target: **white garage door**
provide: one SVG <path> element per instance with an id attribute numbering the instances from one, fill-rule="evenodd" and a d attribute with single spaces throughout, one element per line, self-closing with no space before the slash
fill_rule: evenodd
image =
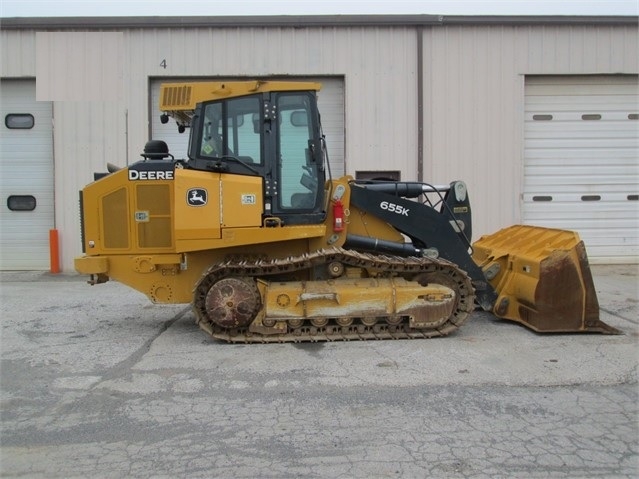
<path id="1" fill-rule="evenodd" d="M 576 230 L 585 242 L 589 258 L 602 263 L 639 262 L 639 89 L 637 76 L 559 77 L 531 77 L 526 79 L 525 96 L 525 131 L 523 221 L 528 224 Z"/>
<path id="2" fill-rule="evenodd" d="M 304 78 L 294 77 L 292 81 L 313 81 L 322 83 L 322 88 L 318 95 L 318 105 L 321 115 L 323 130 L 327 140 L 332 176 L 337 177 L 344 175 L 344 83 L 343 78 L 326 77 L 312 78 Z M 160 84 L 164 81 L 176 82 L 185 81 L 193 81 L 188 79 L 183 80 L 174 78 L 169 80 L 153 80 L 152 85 L 151 113 L 152 127 L 152 138 L 166 141 L 169 147 L 169 151 L 177 158 L 186 158 L 189 132 L 188 128 L 183 134 L 178 133 L 175 121 L 164 125 L 160 121 L 160 112 L 158 106 Z M 201 78 L 196 81 L 206 81 Z"/>
<path id="3" fill-rule="evenodd" d="M 50 102 L 36 102 L 35 81 L 2 80 L 0 87 L 0 109 L 3 123 L 0 127 L 0 187 L 2 202 L 0 206 L 0 270 L 49 270 L 49 230 L 54 227 L 54 187 L 52 137 L 52 107 Z"/>

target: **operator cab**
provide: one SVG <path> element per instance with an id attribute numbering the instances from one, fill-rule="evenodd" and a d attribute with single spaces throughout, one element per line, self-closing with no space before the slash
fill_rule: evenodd
<path id="1" fill-rule="evenodd" d="M 188 168 L 232 174 L 263 177 L 264 213 L 266 225 L 318 224 L 324 221 L 324 186 L 325 180 L 323 143 L 314 91 L 272 91 L 243 96 L 198 103 L 191 122 Z"/>

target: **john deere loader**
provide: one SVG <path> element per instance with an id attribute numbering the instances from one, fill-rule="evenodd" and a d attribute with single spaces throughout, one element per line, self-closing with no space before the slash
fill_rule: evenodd
<path id="1" fill-rule="evenodd" d="M 283 342 L 423 338 L 449 335 L 466 322 L 476 306 L 540 332 L 617 332 L 599 320 L 599 310 L 585 248 L 575 232 L 516 225 L 471 243 L 472 226 L 469 192 L 461 180 L 443 186 L 412 182 L 358 181 L 351 177 L 331 178 L 316 100 L 319 83 L 254 81 L 250 82 L 172 83 L 161 86 L 160 107 L 164 123 L 173 117 L 180 129 L 190 128 L 188 159 L 174 159 L 164 141 L 148 141 L 140 161 L 120 169 L 112 167 L 81 191 L 82 242 L 85 254 L 74 261 L 77 272 L 90 275 L 90 284 L 103 283 L 111 278 L 142 292 L 154 303 L 191 303 L 197 324 L 211 336 L 229 342 Z"/>

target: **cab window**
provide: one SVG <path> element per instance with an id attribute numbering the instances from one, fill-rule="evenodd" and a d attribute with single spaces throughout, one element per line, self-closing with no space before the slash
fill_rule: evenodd
<path id="1" fill-rule="evenodd" d="M 292 93 L 278 96 L 278 116 L 279 138 L 278 153 L 280 176 L 279 208 L 284 209 L 310 209 L 314 207 L 318 191 L 318 178 L 317 165 L 313 160 L 309 147 L 309 142 L 314 138 L 313 131 L 312 112 L 309 97 L 306 93 Z"/>
<path id="2" fill-rule="evenodd" d="M 236 158 L 247 163 L 262 164 L 262 154 L 261 131 L 259 122 L 260 114 L 260 100 L 258 96 L 252 96 L 207 104 L 204 110 L 204 118 L 199 155 L 204 157 L 224 159 L 226 157 Z"/>

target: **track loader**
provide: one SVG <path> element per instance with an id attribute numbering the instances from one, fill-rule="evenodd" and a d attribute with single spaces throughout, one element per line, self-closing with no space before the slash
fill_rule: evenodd
<path id="1" fill-rule="evenodd" d="M 173 117 L 181 131 L 190 129 L 188 159 L 174 159 L 164 141 L 150 140 L 144 148 L 143 159 L 124 168 L 110 166 L 109 173 L 100 174 L 80 192 L 83 256 L 75 259 L 77 272 L 90 275 L 90 284 L 102 283 L 112 278 L 143 293 L 155 303 L 191 303 L 197 324 L 214 338 L 230 342 L 270 342 L 422 338 L 448 335 L 464 324 L 477 306 L 541 332 L 617 332 L 599 320 L 599 309 L 584 245 L 574 232 L 517 225 L 471 243 L 472 228 L 469 192 L 462 180 L 439 186 L 415 182 L 359 181 L 348 176 L 332 179 L 316 99 L 319 83 L 250 81 L 170 83 L 161 86 L 160 105 L 163 123 Z"/>

